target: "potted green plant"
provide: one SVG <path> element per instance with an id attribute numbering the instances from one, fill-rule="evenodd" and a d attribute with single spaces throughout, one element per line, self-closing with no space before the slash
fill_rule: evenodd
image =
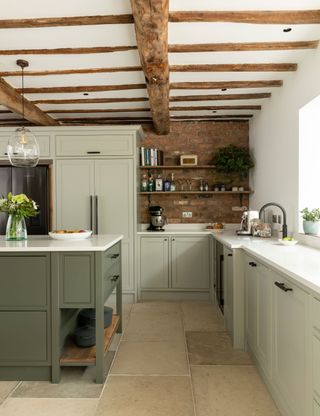
<path id="1" fill-rule="evenodd" d="M 254 165 L 248 148 L 232 145 L 220 148 L 214 156 L 213 163 L 218 171 L 223 173 L 232 174 L 236 173 L 242 178 L 246 177 L 250 168 L 254 167 Z"/>
<path id="2" fill-rule="evenodd" d="M 319 235 L 320 233 L 320 208 L 317 208 L 310 210 L 308 208 L 304 208 L 304 209 L 300 211 L 302 213 L 303 225 L 303 229 L 305 234 Z"/>

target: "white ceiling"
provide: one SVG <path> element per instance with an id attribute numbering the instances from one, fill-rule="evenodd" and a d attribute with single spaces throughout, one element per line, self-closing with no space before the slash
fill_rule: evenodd
<path id="1" fill-rule="evenodd" d="M 0 29 L 0 50 L 71 48 L 113 46 L 135 46 L 136 42 L 133 24 L 119 24 L 115 25 L 73 26 L 14 29 Z M 287 25 L 227 23 L 169 23 L 169 44 L 187 44 L 257 42 L 284 42 L 314 40 L 320 40 L 320 24 L 291 25 L 292 31 L 288 33 L 282 32 Z M 25 76 L 25 88 L 83 86 L 83 93 L 41 93 L 25 94 L 29 100 L 58 99 L 110 98 L 148 97 L 146 89 L 139 89 L 90 92 L 88 96 L 83 95 L 86 86 L 133 84 L 144 84 L 145 80 L 143 71 L 39 76 Z M 131 14 L 130 0 L 107 1 L 103 0 L 70 0 L 62 2 L 31 0 L 23 2 L 19 0 L 11 0 L 1 9 L 0 19 L 11 19 L 80 16 Z M 140 66 L 138 50 L 107 53 L 41 55 L 36 54 L 2 55 L 0 51 L 0 71 L 15 71 L 19 70 L 15 63 L 17 59 L 26 59 L 30 62 L 29 71 Z M 169 65 L 263 63 L 300 63 L 315 50 L 302 50 L 227 52 L 169 53 Z M 320 9 L 320 0 L 227 0 L 170 0 L 170 11 L 188 11 L 285 10 L 303 10 Z M 295 76 L 295 72 L 170 72 L 170 82 L 195 82 L 277 80 L 286 80 Z M 188 106 L 263 105 L 266 99 L 250 100 L 194 101 L 171 102 L 170 107 L 186 107 L 185 111 L 170 111 L 171 116 L 193 115 L 194 116 L 213 115 L 212 110 L 188 111 Z M 36 104 L 43 110 L 110 109 L 140 109 L 149 107 L 148 101 L 136 102 L 106 103 L 44 104 Z M 179 90 L 173 88 L 169 93 L 173 96 L 222 94 L 226 95 L 267 92 L 273 92 L 275 88 L 244 88 L 230 89 L 223 93 L 220 89 Z M 149 112 L 124 112 L 110 113 L 49 113 L 54 118 L 105 117 L 151 117 Z M 214 115 L 254 114 L 258 111 L 246 110 L 218 110 Z M 21 77 L 5 77 L 5 80 L 15 88 L 21 88 Z M 18 118 L 15 114 L 0 114 L 0 119 Z"/>

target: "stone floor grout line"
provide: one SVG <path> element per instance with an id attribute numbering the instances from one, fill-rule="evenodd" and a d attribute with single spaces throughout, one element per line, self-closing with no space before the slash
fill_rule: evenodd
<path id="1" fill-rule="evenodd" d="M 8 399 L 12 397 L 10 396 L 19 388 L 23 381 L 19 381 L 15 387 L 8 393 L 0 405 L 0 410 L 1 408 Z"/>
<path id="2" fill-rule="evenodd" d="M 186 357 L 188 366 L 189 374 L 189 379 L 191 394 L 192 399 L 194 416 L 197 416 L 195 400 L 193 385 L 192 379 L 190 362 L 189 357 L 187 342 L 186 335 L 185 327 L 183 310 L 182 308 L 182 304 L 180 301 L 181 314 L 182 324 L 183 328 L 185 345 Z"/>

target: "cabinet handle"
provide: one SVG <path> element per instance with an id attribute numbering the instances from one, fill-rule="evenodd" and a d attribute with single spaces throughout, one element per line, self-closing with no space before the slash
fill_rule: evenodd
<path id="1" fill-rule="evenodd" d="M 95 196 L 95 234 L 98 234 L 98 226 L 99 222 L 98 215 L 98 196 Z"/>
<path id="2" fill-rule="evenodd" d="M 90 230 L 93 230 L 93 197 L 94 196 L 90 195 Z"/>
<path id="3" fill-rule="evenodd" d="M 228 257 L 232 257 L 234 255 L 230 253 L 229 252 Z"/>
<path id="4" fill-rule="evenodd" d="M 257 267 L 257 264 L 254 262 L 249 262 L 249 265 L 252 267 Z"/>
<path id="5" fill-rule="evenodd" d="M 165 242 L 169 240 L 167 239 L 166 237 L 164 240 Z"/>
<path id="6" fill-rule="evenodd" d="M 88 151 L 85 153 L 90 154 L 101 154 L 101 151 Z"/>
<path id="7" fill-rule="evenodd" d="M 286 287 L 284 283 L 281 283 L 276 281 L 276 282 L 273 283 L 277 286 L 277 287 L 285 292 L 292 291 L 293 291 L 293 289 L 288 287 Z"/>
<path id="8" fill-rule="evenodd" d="M 172 238 L 172 241 L 175 241 L 175 238 Z"/>
<path id="9" fill-rule="evenodd" d="M 111 259 L 115 259 L 119 257 L 121 255 L 119 254 L 113 254 L 112 256 L 111 254 Z"/>
<path id="10" fill-rule="evenodd" d="M 112 276 L 110 280 L 112 281 L 110 282 L 115 282 L 119 279 L 120 275 L 116 275 Z"/>

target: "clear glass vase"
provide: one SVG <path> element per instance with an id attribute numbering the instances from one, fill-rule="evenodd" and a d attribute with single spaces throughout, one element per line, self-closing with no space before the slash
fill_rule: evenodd
<path id="1" fill-rule="evenodd" d="M 10 214 L 8 218 L 6 229 L 6 240 L 16 241 L 25 240 L 27 239 L 27 230 L 25 220 L 25 218 L 23 217 L 12 214 Z"/>

